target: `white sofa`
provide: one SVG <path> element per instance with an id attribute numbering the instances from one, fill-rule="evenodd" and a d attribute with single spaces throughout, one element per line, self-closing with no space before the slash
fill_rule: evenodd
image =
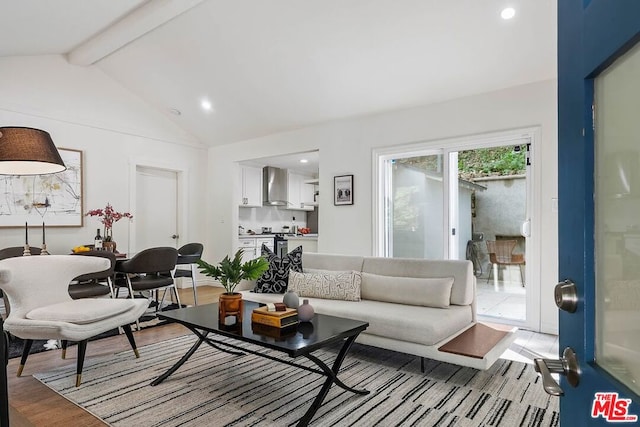
<path id="1" fill-rule="evenodd" d="M 472 263 L 468 261 L 406 259 L 350 256 L 310 253 L 303 253 L 303 268 L 305 272 L 317 270 L 344 271 L 361 271 L 361 301 L 349 301 L 308 297 L 310 303 L 317 313 L 350 318 L 369 322 L 369 327 L 357 338 L 360 343 L 479 369 L 488 369 L 509 346 L 515 338 L 514 329 L 482 358 L 478 358 L 442 352 L 438 348 L 476 323 L 476 294 Z M 283 294 L 252 293 L 254 282 L 242 282 L 237 290 L 243 293 L 243 299 L 261 303 L 282 302 Z M 443 293 L 445 293 L 448 306 L 443 306 Z M 401 279 L 397 278 L 428 279 L 424 280 Z M 402 293 L 404 287 L 408 292 Z"/>

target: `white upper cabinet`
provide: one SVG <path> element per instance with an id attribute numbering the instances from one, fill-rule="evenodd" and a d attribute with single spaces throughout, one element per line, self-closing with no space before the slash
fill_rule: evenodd
<path id="1" fill-rule="evenodd" d="M 262 168 L 246 166 L 240 166 L 240 171 L 241 193 L 239 203 L 240 207 L 262 207 L 263 188 L 262 177 Z"/>
<path id="2" fill-rule="evenodd" d="M 297 172 L 289 171 L 288 174 L 288 202 L 287 209 L 292 210 L 299 210 L 312 211 L 315 207 L 309 204 L 313 202 L 314 185 L 304 182 L 312 178 L 309 176 L 303 175 Z"/>

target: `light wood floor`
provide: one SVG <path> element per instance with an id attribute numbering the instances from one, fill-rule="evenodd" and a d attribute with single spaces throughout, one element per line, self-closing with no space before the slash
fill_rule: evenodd
<path id="1" fill-rule="evenodd" d="M 8 366 L 10 405 L 10 419 L 12 427 L 35 426 L 41 427 L 62 426 L 66 427 L 71 426 L 102 427 L 107 425 L 68 401 L 32 377 L 32 374 L 75 363 L 75 346 L 69 348 L 66 361 L 60 358 L 60 350 L 56 350 L 30 355 L 21 377 L 15 377 L 20 358 L 11 359 Z M 519 331 L 517 339 L 508 351 L 512 356 L 505 355 L 507 358 L 531 363 L 533 357 L 548 357 L 557 358 L 557 337 L 528 331 Z M 179 325 L 171 324 L 147 329 L 134 333 L 138 347 L 189 334 L 187 329 Z M 87 346 L 87 358 L 112 354 L 130 348 L 125 336 L 121 335 L 92 342 Z M 216 302 L 223 289 L 209 286 L 198 287 L 198 304 Z M 192 288 L 180 289 L 180 296 L 182 304 L 193 304 Z"/>

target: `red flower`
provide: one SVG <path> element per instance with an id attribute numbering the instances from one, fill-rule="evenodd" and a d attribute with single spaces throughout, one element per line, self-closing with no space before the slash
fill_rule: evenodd
<path id="1" fill-rule="evenodd" d="M 118 221 L 123 218 L 127 218 L 132 219 L 133 215 L 128 212 L 121 213 L 115 211 L 111 205 L 108 202 L 104 209 L 96 209 L 88 211 L 84 216 L 95 216 L 100 217 L 100 222 L 104 224 L 105 230 L 109 230 L 113 227 L 113 223 Z"/>

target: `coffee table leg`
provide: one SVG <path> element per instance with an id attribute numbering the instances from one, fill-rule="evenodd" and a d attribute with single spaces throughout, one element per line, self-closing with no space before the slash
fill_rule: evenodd
<path id="1" fill-rule="evenodd" d="M 156 386 L 162 382 L 171 375 L 185 363 L 193 354 L 205 340 L 208 333 L 203 334 L 198 336 L 199 338 L 183 357 L 164 373 L 152 382 L 151 381 L 151 386 Z"/>
<path id="2" fill-rule="evenodd" d="M 323 385 L 318 394 L 307 411 L 299 421 L 297 426 L 307 426 L 321 405 L 329 390 L 334 383 L 346 390 L 358 394 L 365 395 L 371 393 L 367 390 L 359 390 L 346 386 L 342 381 L 338 379 L 337 375 L 347 353 L 358 335 L 357 334 L 346 339 L 331 368 L 319 359 L 311 354 L 305 355 L 308 359 L 312 361 L 324 371 L 327 377 Z"/>

